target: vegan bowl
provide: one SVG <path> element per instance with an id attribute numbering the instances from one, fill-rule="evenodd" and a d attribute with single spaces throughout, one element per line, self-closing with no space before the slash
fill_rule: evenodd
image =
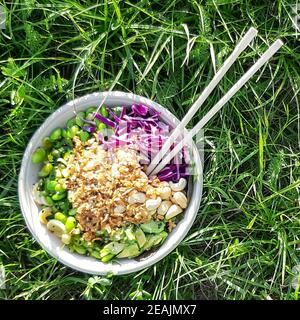
<path id="1" fill-rule="evenodd" d="M 105 264 L 111 266 L 110 270 L 130 261 L 146 266 L 161 249 L 166 248 L 169 238 L 180 230 L 180 223 L 184 224 L 187 219 L 186 214 L 190 214 L 188 222 L 190 226 L 197 212 L 201 196 L 202 168 L 196 165 L 196 179 L 191 180 L 191 173 L 188 161 L 189 153 L 186 149 L 156 176 L 146 176 L 145 171 L 150 160 L 159 150 L 177 121 L 166 121 L 166 111 L 161 107 L 157 107 L 149 100 L 133 95 L 134 99 L 128 99 L 128 94 L 116 92 L 97 94 L 98 99 L 88 99 L 84 97 L 73 101 L 73 110 L 75 102 L 78 111 L 75 115 L 69 111 L 69 116 L 46 132 L 38 140 L 34 147 L 29 145 L 31 153 L 26 155 L 26 163 L 36 170 L 35 180 L 32 184 L 31 199 L 38 210 L 34 219 L 37 226 L 37 218 L 43 230 L 43 235 L 51 239 L 55 236 L 56 253 L 69 251 L 67 257 L 81 255 L 83 260 L 99 264 L 97 270 L 88 267 L 80 270 L 93 273 L 106 273 L 101 268 Z M 107 95 L 106 104 L 97 113 L 96 107 L 101 99 L 102 95 Z M 19 194 L 23 192 L 22 187 L 24 173 L 21 169 L 20 177 Z M 127 99 L 115 101 L 108 98 L 122 94 Z M 199 164 L 199 155 L 193 147 L 194 163 Z M 178 236 L 185 235 L 189 228 L 184 228 Z M 119 269 L 117 273 L 127 273 L 128 271 Z M 194 194 L 198 188 L 198 199 Z M 78 268 L 73 262 L 72 267 Z M 191 207 L 194 212 L 190 213 Z"/>

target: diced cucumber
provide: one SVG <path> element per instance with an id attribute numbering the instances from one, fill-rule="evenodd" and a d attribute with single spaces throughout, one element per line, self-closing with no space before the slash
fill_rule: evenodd
<path id="1" fill-rule="evenodd" d="M 108 250 L 110 254 L 115 254 L 115 255 L 119 253 L 123 250 L 125 245 L 122 243 L 115 242 L 111 242 L 106 245 L 105 245 L 103 249 Z"/>
<path id="2" fill-rule="evenodd" d="M 126 228 L 125 231 L 125 233 L 129 241 L 134 241 L 136 240 L 135 235 L 133 232 L 132 228 Z"/>
<path id="3" fill-rule="evenodd" d="M 143 248 L 143 249 L 148 250 L 162 242 L 168 235 L 168 233 L 164 231 L 162 232 L 154 235 L 150 235 L 146 237 L 146 242 L 144 247 Z"/>
<path id="4" fill-rule="evenodd" d="M 165 227 L 165 223 L 161 221 L 155 221 L 153 220 L 147 223 L 144 223 L 140 225 L 141 228 L 144 232 L 149 233 L 157 234 L 163 231 Z"/>
<path id="5" fill-rule="evenodd" d="M 143 247 L 146 242 L 146 237 L 142 229 L 140 228 L 138 228 L 135 232 L 135 236 L 137 241 L 140 248 Z"/>
<path id="6" fill-rule="evenodd" d="M 133 244 L 126 246 L 117 256 L 117 258 L 122 258 L 133 257 L 139 255 L 140 251 L 139 252 L 139 248 L 137 244 Z"/>

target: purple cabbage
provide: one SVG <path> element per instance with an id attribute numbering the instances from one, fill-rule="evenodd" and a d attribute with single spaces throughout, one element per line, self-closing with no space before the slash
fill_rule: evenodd
<path id="1" fill-rule="evenodd" d="M 91 133 L 95 132 L 96 128 L 95 126 L 83 126 L 82 128 L 83 130 L 88 132 Z"/>
<path id="2" fill-rule="evenodd" d="M 151 110 L 146 106 L 133 104 L 130 113 L 126 115 L 126 107 L 122 107 L 121 114 L 118 116 L 109 109 L 108 110 L 110 116 L 113 120 L 107 119 L 99 114 L 95 114 L 95 118 L 101 121 L 114 129 L 114 134 L 112 135 L 105 141 L 103 134 L 99 133 L 99 139 L 103 142 L 103 146 L 107 149 L 112 149 L 115 147 L 129 146 L 139 151 L 143 157 L 142 164 L 148 164 L 158 152 L 170 134 L 171 129 L 169 125 L 159 120 L 160 113 L 156 111 Z M 178 181 L 181 177 L 185 177 L 189 175 L 187 160 L 188 156 L 187 148 L 183 148 L 182 152 L 173 159 L 170 164 L 160 171 L 157 176 L 162 181 Z"/>

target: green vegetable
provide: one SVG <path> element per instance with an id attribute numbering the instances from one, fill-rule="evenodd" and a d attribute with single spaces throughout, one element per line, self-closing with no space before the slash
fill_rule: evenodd
<path id="1" fill-rule="evenodd" d="M 136 240 L 135 236 L 133 232 L 132 228 L 126 228 L 125 231 L 125 233 L 129 241 L 133 241 Z"/>
<path id="2" fill-rule="evenodd" d="M 89 141 L 90 135 L 88 132 L 85 131 L 80 131 L 79 135 L 80 139 L 82 142 L 86 142 L 88 139 Z"/>
<path id="3" fill-rule="evenodd" d="M 67 193 L 65 192 L 61 193 L 57 193 L 52 196 L 52 198 L 54 201 L 58 201 L 64 199 L 66 196 L 67 198 Z"/>
<path id="4" fill-rule="evenodd" d="M 74 209 L 69 210 L 68 214 L 71 216 L 72 216 L 76 215 L 77 211 L 77 210 L 73 208 Z"/>
<path id="5" fill-rule="evenodd" d="M 109 114 L 105 106 L 103 104 L 100 109 L 100 113 L 103 117 L 107 118 L 109 115 Z"/>
<path id="6" fill-rule="evenodd" d="M 45 177 L 49 175 L 53 168 L 53 165 L 50 163 L 46 163 L 39 172 L 38 176 L 39 175 L 41 177 Z"/>
<path id="7" fill-rule="evenodd" d="M 127 245 L 117 256 L 117 258 L 121 258 L 132 257 L 139 255 L 140 253 L 138 245 L 134 243 L 135 244 Z"/>
<path id="8" fill-rule="evenodd" d="M 68 120 L 67 123 L 67 127 L 70 128 L 74 125 L 76 125 L 76 119 L 74 118 L 72 118 Z"/>
<path id="9" fill-rule="evenodd" d="M 55 219 L 59 221 L 60 221 L 65 224 L 67 220 L 67 216 L 60 212 L 56 212 L 54 216 Z"/>
<path id="10" fill-rule="evenodd" d="M 115 230 L 113 230 L 112 235 L 112 240 L 115 241 L 119 241 L 123 239 L 124 239 L 125 234 L 124 229 L 120 229 L 122 228 Z"/>
<path id="11" fill-rule="evenodd" d="M 90 107 L 86 110 L 86 114 L 92 113 L 96 111 L 96 108 L 94 107 Z"/>
<path id="12" fill-rule="evenodd" d="M 46 150 L 43 148 L 37 148 L 33 154 L 32 153 L 32 157 L 31 159 L 33 163 L 36 163 L 34 164 L 40 163 L 45 160 L 46 156 Z"/>
<path id="13" fill-rule="evenodd" d="M 100 260 L 105 263 L 111 260 L 114 256 L 114 254 L 111 254 L 107 255 Z"/>
<path id="14" fill-rule="evenodd" d="M 53 145 L 52 142 L 49 137 L 45 137 L 43 140 L 43 147 L 46 149 L 50 149 L 52 146 Z"/>
<path id="15" fill-rule="evenodd" d="M 106 129 L 107 127 L 104 123 L 96 121 L 98 122 L 96 122 L 97 130 L 101 132 L 102 131 Z"/>
<path id="16" fill-rule="evenodd" d="M 83 255 L 86 254 L 86 248 L 82 247 L 84 246 L 74 245 L 73 247 L 76 252 Z"/>
<path id="17" fill-rule="evenodd" d="M 90 254 L 91 254 L 91 256 L 95 257 L 95 258 L 100 260 L 101 259 L 100 254 L 98 251 L 94 250 L 92 250 Z"/>
<path id="18" fill-rule="evenodd" d="M 119 253 L 123 250 L 125 245 L 122 243 L 115 242 L 111 242 L 104 246 L 104 248 L 100 251 L 104 250 L 104 252 L 109 252 L 107 253 L 113 254 L 115 255 Z"/>
<path id="19" fill-rule="evenodd" d="M 57 182 L 53 180 L 47 180 L 46 183 L 45 187 L 47 191 L 54 191 L 55 189 L 55 185 L 56 187 Z"/>
<path id="20" fill-rule="evenodd" d="M 53 142 L 57 140 L 61 139 L 62 131 L 62 129 L 60 128 L 55 129 L 53 132 L 52 132 L 50 136 L 50 140 Z"/>
<path id="21" fill-rule="evenodd" d="M 152 248 L 152 247 L 157 245 L 165 239 L 168 235 L 169 234 L 165 231 L 162 232 L 158 234 L 150 235 L 149 234 L 146 238 L 146 242 L 143 248 L 143 249 L 148 250 Z"/>
<path id="22" fill-rule="evenodd" d="M 62 129 L 62 137 L 65 138 L 67 137 L 67 130 L 66 129 Z"/>
<path id="23" fill-rule="evenodd" d="M 56 149 L 54 149 L 51 153 L 52 156 L 56 158 L 60 157 L 60 151 Z"/>
<path id="24" fill-rule="evenodd" d="M 84 125 L 84 121 L 81 119 L 84 119 L 86 115 L 85 116 L 85 112 L 79 112 L 76 117 L 75 119 L 75 123 L 80 127 L 82 127 Z"/>
<path id="25" fill-rule="evenodd" d="M 73 125 L 67 132 L 67 137 L 70 138 L 74 138 L 72 137 L 76 136 L 77 132 L 79 131 L 79 127 L 77 125 Z"/>
<path id="26" fill-rule="evenodd" d="M 54 204 L 54 202 L 50 196 L 46 196 L 45 199 L 47 203 L 51 206 L 55 205 Z"/>
<path id="27" fill-rule="evenodd" d="M 65 160 L 67 160 L 72 152 L 72 150 L 68 150 L 68 151 L 64 153 L 63 158 Z"/>
<path id="28" fill-rule="evenodd" d="M 66 219 L 65 225 L 67 232 L 69 232 L 73 230 L 76 226 L 76 219 L 74 217 L 70 216 Z"/>
<path id="29" fill-rule="evenodd" d="M 60 183 L 56 183 L 55 187 L 55 191 L 59 193 L 61 193 L 67 190 L 65 189 L 64 189 L 62 185 Z"/>
<path id="30" fill-rule="evenodd" d="M 135 237 L 137 241 L 140 248 L 143 247 L 146 242 L 146 237 L 142 229 L 140 228 L 138 228 L 135 232 Z"/>
<path id="31" fill-rule="evenodd" d="M 165 227 L 165 223 L 164 222 L 151 220 L 150 222 L 141 224 L 140 226 L 144 232 L 148 233 L 152 233 L 157 234 L 163 231 Z"/>

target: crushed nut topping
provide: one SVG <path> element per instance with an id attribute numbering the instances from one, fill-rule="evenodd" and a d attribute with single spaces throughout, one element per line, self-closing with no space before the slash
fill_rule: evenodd
<path id="1" fill-rule="evenodd" d="M 146 176 L 139 162 L 140 158 L 136 151 L 126 147 L 118 148 L 114 150 L 105 150 L 96 138 L 91 139 L 83 143 L 76 137 L 74 138 L 75 146 L 73 152 L 68 159 L 66 170 L 69 173 L 65 179 L 65 183 L 69 191 L 68 197 L 74 208 L 78 209 L 76 217 L 80 224 L 86 240 L 90 241 L 94 239 L 96 235 L 96 231 L 104 229 L 111 230 L 129 223 L 137 224 L 150 221 L 151 217 L 143 202 L 133 203 L 128 203 L 128 197 L 138 193 L 144 193 L 147 198 L 157 198 L 156 188 L 164 184 L 157 178 L 151 179 Z"/>

